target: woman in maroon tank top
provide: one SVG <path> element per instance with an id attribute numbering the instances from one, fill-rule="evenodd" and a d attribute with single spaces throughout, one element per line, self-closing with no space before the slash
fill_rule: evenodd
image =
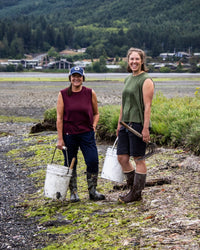
<path id="1" fill-rule="evenodd" d="M 94 90 L 81 85 L 85 79 L 84 70 L 80 67 L 73 67 L 70 71 L 69 76 L 69 80 L 71 83 L 69 87 L 64 89 L 59 92 L 57 104 L 57 124 L 58 138 L 57 147 L 62 150 L 63 146 L 66 146 L 68 154 L 69 164 L 70 164 L 74 156 L 76 159 L 74 166 L 72 175 L 69 186 L 71 194 L 70 200 L 73 202 L 80 201 L 79 197 L 77 193 L 77 174 L 76 170 L 77 164 L 77 157 L 78 149 L 80 148 L 83 154 L 87 168 L 87 177 L 89 196 L 91 200 L 101 200 L 106 199 L 104 195 L 96 192 L 98 172 L 99 168 L 98 155 L 95 138 L 95 130 L 99 119 L 99 115 L 96 95 Z M 63 149 L 63 153 L 65 158 L 65 166 L 67 166 L 66 152 Z"/>

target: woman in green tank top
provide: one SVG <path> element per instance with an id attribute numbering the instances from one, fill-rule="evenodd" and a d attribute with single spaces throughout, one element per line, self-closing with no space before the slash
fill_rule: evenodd
<path id="1" fill-rule="evenodd" d="M 128 187 L 129 185 L 130 191 L 126 195 L 118 197 L 120 202 L 125 203 L 141 200 L 142 196 L 141 195 L 145 185 L 147 170 L 145 160 L 139 160 L 137 159 L 145 155 L 146 145 L 150 140 L 150 123 L 151 107 L 154 91 L 154 83 L 146 72 L 147 72 L 145 64 L 145 52 L 136 48 L 130 48 L 127 54 L 128 64 L 128 72 L 132 73 L 125 79 L 125 83 L 122 95 L 122 104 L 117 128 L 118 144 L 117 148 L 118 160 L 126 177 Z M 129 131 L 126 130 L 120 123 L 120 121 L 124 121 L 130 125 L 142 135 L 142 139 L 134 135 Z M 131 156 L 135 159 L 136 171 L 130 161 Z"/>

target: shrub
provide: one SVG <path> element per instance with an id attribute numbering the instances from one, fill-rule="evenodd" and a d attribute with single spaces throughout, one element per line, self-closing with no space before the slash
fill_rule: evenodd
<path id="1" fill-rule="evenodd" d="M 165 97 L 159 93 L 153 100 L 151 121 L 152 119 L 152 131 L 154 135 L 154 138 L 158 144 L 167 144 L 174 147 L 179 146 L 191 146 L 192 145 L 191 141 L 195 142 L 194 141 L 194 135 L 199 132 L 199 127 L 197 122 L 200 118 L 200 98 L 184 97 L 185 98 L 178 97 L 169 99 Z M 197 147 L 198 148 L 197 144 L 195 144 Z M 198 149 L 195 151 L 198 152 Z"/>
<path id="2" fill-rule="evenodd" d="M 161 72 L 159 73 L 170 73 L 171 71 L 172 70 L 168 67 L 161 67 L 159 71 Z"/>
<path id="3" fill-rule="evenodd" d="M 57 117 L 57 113 L 56 108 L 52 108 L 47 110 L 46 110 L 44 114 L 44 120 L 47 121 L 56 122 Z"/>
<path id="4" fill-rule="evenodd" d="M 101 139 L 108 140 L 112 139 L 116 137 L 116 131 L 119 117 L 120 111 L 120 106 L 118 105 L 107 105 L 99 108 L 100 117 L 97 129 L 97 137 Z"/>
<path id="5" fill-rule="evenodd" d="M 193 123 L 188 132 L 186 135 L 186 147 L 190 148 L 195 154 L 200 155 L 200 118 L 195 122 Z"/>
<path id="6" fill-rule="evenodd" d="M 175 147 L 179 146 L 187 148 L 192 150 L 195 154 L 200 155 L 200 98 L 198 90 L 195 98 L 189 97 L 178 97 L 169 99 L 163 96 L 163 94 L 159 93 L 154 97 L 152 105 L 152 113 L 151 117 L 152 127 L 151 136 L 153 141 L 160 145 L 166 145 Z M 103 140 L 111 140 L 113 141 L 116 137 L 116 132 L 120 110 L 120 105 L 107 105 L 99 108 L 100 117 L 99 122 L 97 128 L 97 138 Z M 56 120 L 56 108 L 53 108 L 46 111 L 44 115 L 45 120 L 53 122 L 57 121 Z"/>

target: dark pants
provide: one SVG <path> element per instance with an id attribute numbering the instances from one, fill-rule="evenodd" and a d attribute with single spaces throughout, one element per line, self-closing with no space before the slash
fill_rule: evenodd
<path id="1" fill-rule="evenodd" d="M 64 135 L 64 139 L 65 145 L 67 149 L 69 164 L 71 163 L 73 157 L 76 157 L 76 160 L 74 166 L 74 170 L 76 170 L 77 163 L 77 155 L 79 146 L 83 154 L 87 168 L 87 172 L 92 173 L 98 173 L 98 163 L 99 165 L 98 158 L 98 154 L 95 139 L 95 134 L 93 130 L 89 132 L 73 135 Z M 63 149 L 63 153 L 65 158 L 65 166 L 67 166 L 67 160 L 66 153 Z"/>

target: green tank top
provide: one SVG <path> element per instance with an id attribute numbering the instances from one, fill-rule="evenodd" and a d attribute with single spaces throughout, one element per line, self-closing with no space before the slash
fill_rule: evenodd
<path id="1" fill-rule="evenodd" d="M 144 81 L 149 78 L 150 78 L 148 74 L 144 72 L 144 73 L 141 74 L 136 76 L 130 75 L 129 76 L 125 78 L 125 85 L 122 94 L 122 120 L 125 122 L 131 122 L 142 123 L 143 126 L 144 120 L 144 109 L 143 94 L 142 90 Z"/>

